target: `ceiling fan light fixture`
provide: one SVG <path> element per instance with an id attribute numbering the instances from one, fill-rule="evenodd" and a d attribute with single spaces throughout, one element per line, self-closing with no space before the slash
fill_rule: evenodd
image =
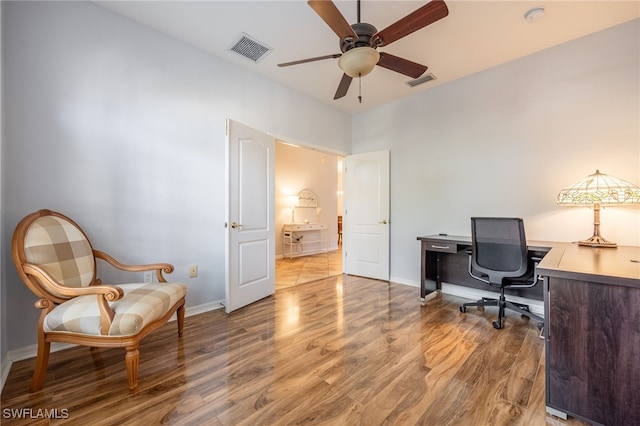
<path id="1" fill-rule="evenodd" d="M 364 46 L 366 47 L 357 47 L 343 53 L 339 60 L 338 65 L 344 73 L 353 78 L 361 77 L 370 73 L 378 62 L 380 58 L 379 52 L 374 48 Z"/>

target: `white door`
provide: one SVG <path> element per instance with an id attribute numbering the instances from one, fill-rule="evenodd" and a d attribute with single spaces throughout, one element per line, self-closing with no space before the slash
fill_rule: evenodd
<path id="1" fill-rule="evenodd" d="M 347 156 L 344 161 L 344 182 L 343 249 L 344 269 L 347 274 L 357 275 L 384 280 L 389 280 L 389 236 L 390 232 L 389 203 L 389 150 L 370 153 Z"/>
<path id="2" fill-rule="evenodd" d="M 227 121 L 226 140 L 226 204 L 226 289 L 225 294 L 226 300 L 225 309 L 228 313 L 275 293 L 275 262 L 274 177 L 275 139 L 265 134 L 228 119 Z"/>

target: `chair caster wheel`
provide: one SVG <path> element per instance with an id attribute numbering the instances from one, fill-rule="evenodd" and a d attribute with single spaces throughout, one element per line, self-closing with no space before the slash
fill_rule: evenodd
<path id="1" fill-rule="evenodd" d="M 460 306 L 460 312 L 465 313 L 466 313 L 467 309 L 465 306 Z"/>
<path id="2" fill-rule="evenodd" d="M 496 321 L 495 321 L 492 323 L 494 328 L 496 329 L 500 329 L 502 328 L 502 324 L 500 322 Z"/>

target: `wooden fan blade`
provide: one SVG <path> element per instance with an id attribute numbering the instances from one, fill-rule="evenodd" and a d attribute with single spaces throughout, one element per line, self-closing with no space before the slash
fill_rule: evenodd
<path id="1" fill-rule="evenodd" d="M 343 74 L 342 78 L 339 84 L 336 92 L 334 96 L 334 100 L 340 99 L 346 95 L 350 86 L 352 79 L 353 78 L 347 75 L 348 74 Z"/>
<path id="2" fill-rule="evenodd" d="M 428 67 L 408 60 L 400 57 L 395 56 L 385 52 L 380 52 L 380 58 L 377 65 L 388 69 L 411 77 L 415 79 L 421 76 L 426 71 Z"/>
<path id="3" fill-rule="evenodd" d="M 343 55 L 341 54 L 330 54 L 332 55 L 327 55 L 316 57 L 289 62 L 277 64 L 278 67 L 284 67 L 301 64 L 304 63 L 312 62 L 321 60 L 334 58 L 338 58 Z"/>
<path id="4" fill-rule="evenodd" d="M 308 4 L 338 36 L 342 40 L 350 36 L 354 40 L 358 40 L 358 36 L 332 1 L 328 0 L 309 0 Z"/>
<path id="5" fill-rule="evenodd" d="M 443 0 L 433 0 L 391 25 L 375 34 L 372 38 L 374 44 L 378 46 L 385 46 L 422 28 L 447 16 L 448 14 L 448 8 Z"/>

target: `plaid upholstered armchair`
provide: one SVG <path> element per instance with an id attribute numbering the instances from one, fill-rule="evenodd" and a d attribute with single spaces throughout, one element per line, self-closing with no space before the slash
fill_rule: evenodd
<path id="1" fill-rule="evenodd" d="M 27 216 L 17 225 L 12 242 L 12 251 L 14 262 L 23 281 L 39 299 L 34 305 L 41 310 L 38 326 L 38 347 L 36 363 L 30 391 L 35 392 L 41 388 L 47 368 L 51 342 L 62 342 L 92 347 L 123 347 L 126 351 L 125 359 L 129 389 L 133 391 L 137 386 L 140 340 L 148 334 L 166 323 L 175 312 L 177 316 L 178 335 L 182 337 L 186 286 L 181 283 L 167 283 L 162 274 L 173 272 L 173 265 L 162 263 L 133 266 L 120 263 L 105 253 L 93 249 L 86 235 L 76 223 L 62 214 L 47 210 L 41 210 Z M 96 278 L 96 259 L 100 259 L 121 270 L 134 272 L 155 271 L 158 282 L 106 285 Z"/>

